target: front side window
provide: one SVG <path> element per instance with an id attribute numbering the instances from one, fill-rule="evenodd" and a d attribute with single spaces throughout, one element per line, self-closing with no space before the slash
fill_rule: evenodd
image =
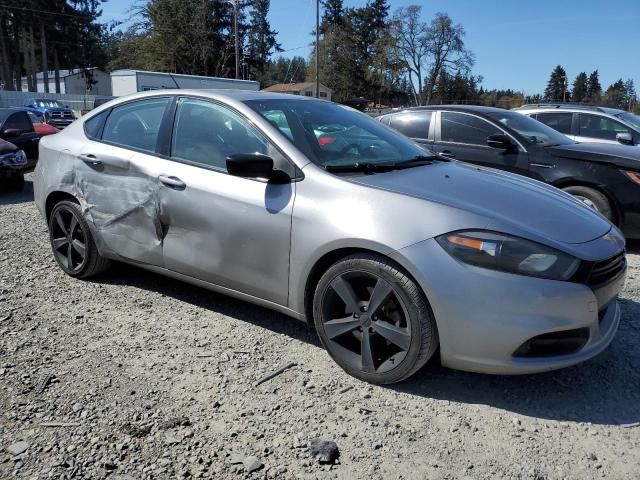
<path id="1" fill-rule="evenodd" d="M 287 128 L 283 123 L 276 123 L 283 134 L 314 163 L 322 167 L 345 166 L 368 164 L 385 164 L 391 162 L 400 162 L 431 154 L 401 134 L 389 129 L 373 118 L 350 108 L 329 102 L 317 101 L 268 99 L 270 100 L 251 100 L 244 102 L 267 120 L 273 119 L 272 112 L 277 111 L 285 115 Z"/>
<path id="2" fill-rule="evenodd" d="M 625 121 L 639 129 L 640 129 L 640 116 L 633 114 L 629 112 L 625 112 L 618 115 L 616 116 L 619 118 Z"/>
<path id="3" fill-rule="evenodd" d="M 390 121 L 388 124 L 393 128 L 399 131 L 408 137 L 424 139 L 428 137 L 429 128 L 432 116 L 432 112 L 408 112 L 406 113 L 401 113 L 390 116 Z"/>
<path id="4" fill-rule="evenodd" d="M 102 140 L 122 146 L 154 153 L 163 116 L 169 101 L 169 97 L 148 99 L 125 104 L 113 108 L 105 123 Z"/>
<path id="5" fill-rule="evenodd" d="M 618 133 L 632 133 L 630 129 L 617 121 L 597 115 L 585 114 L 579 114 L 579 135 L 583 137 L 615 141 Z"/>
<path id="6" fill-rule="evenodd" d="M 522 140 L 530 144 L 537 144 L 541 146 L 555 146 L 575 143 L 571 139 L 555 130 L 540 122 L 520 113 L 506 110 L 496 110 L 486 113 L 489 117 L 515 132 Z"/>
<path id="7" fill-rule="evenodd" d="M 453 112 L 442 112 L 441 117 L 441 140 L 444 142 L 451 142 L 486 146 L 488 137 L 492 135 L 502 133 L 499 129 L 488 122 L 475 116 Z"/>
<path id="8" fill-rule="evenodd" d="M 557 131 L 566 135 L 570 135 L 572 130 L 572 123 L 573 113 L 538 113 L 536 119 L 539 121 L 552 128 Z"/>
<path id="9" fill-rule="evenodd" d="M 172 157 L 176 159 L 226 172 L 226 158 L 231 155 L 245 153 L 260 153 L 274 157 L 276 154 L 265 139 L 254 131 L 252 127 L 239 115 L 226 108 L 205 100 L 182 98 L 179 101 L 174 127 L 172 146 Z M 272 117 L 277 125 L 279 120 L 272 113 Z"/>
<path id="10" fill-rule="evenodd" d="M 16 130 L 20 132 L 29 132 L 33 130 L 32 124 L 28 116 L 25 112 L 16 112 L 9 116 L 4 124 L 3 128 L 6 130 Z"/>

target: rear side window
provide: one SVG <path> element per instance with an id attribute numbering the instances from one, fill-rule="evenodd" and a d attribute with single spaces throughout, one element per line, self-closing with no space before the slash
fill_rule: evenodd
<path id="1" fill-rule="evenodd" d="M 495 134 L 501 134 L 502 131 L 490 123 L 484 120 L 474 116 L 455 112 L 442 112 L 441 117 L 441 141 L 448 142 L 461 143 L 486 146 L 488 137 Z"/>
<path id="2" fill-rule="evenodd" d="M 133 149 L 154 152 L 163 116 L 170 98 L 152 98 L 122 105 L 113 108 L 105 123 L 102 140 Z"/>
<path id="3" fill-rule="evenodd" d="M 389 125 L 393 128 L 399 131 L 405 135 L 412 138 L 419 138 L 423 139 L 428 137 L 429 128 L 432 116 L 432 112 L 410 112 L 397 114 L 391 116 Z"/>
<path id="4" fill-rule="evenodd" d="M 596 115 L 584 114 L 579 114 L 579 135 L 584 137 L 615 141 L 617 133 L 628 133 L 632 134 L 631 130 L 622 124 L 614 120 Z"/>
<path id="5" fill-rule="evenodd" d="M 107 110 L 94 116 L 86 121 L 84 125 L 85 132 L 88 137 L 94 139 L 99 139 L 100 131 L 105 118 L 109 111 Z"/>
<path id="6" fill-rule="evenodd" d="M 572 123 L 573 113 L 538 113 L 536 119 L 541 122 L 561 133 L 567 135 L 571 135 L 572 129 Z"/>
<path id="7" fill-rule="evenodd" d="M 10 129 L 17 130 L 21 132 L 29 132 L 33 130 L 32 124 L 26 112 L 17 112 L 9 116 L 3 126 L 6 131 Z"/>

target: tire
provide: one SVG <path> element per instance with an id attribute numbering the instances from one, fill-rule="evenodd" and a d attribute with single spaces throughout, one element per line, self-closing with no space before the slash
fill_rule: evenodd
<path id="1" fill-rule="evenodd" d="M 100 255 L 88 224 L 85 219 L 78 204 L 67 199 L 56 204 L 52 210 L 48 223 L 50 240 L 53 254 L 58 264 L 66 274 L 74 278 L 86 279 L 103 272 L 109 267 L 110 261 Z"/>
<path id="2" fill-rule="evenodd" d="M 11 176 L 7 178 L 5 183 L 7 191 L 14 192 L 21 192 L 24 187 L 24 174 L 17 174 Z"/>
<path id="3" fill-rule="evenodd" d="M 570 186 L 563 189 L 566 192 L 572 195 L 598 212 L 612 222 L 615 222 L 615 215 L 611 204 L 606 196 L 599 191 L 589 187 L 581 186 Z"/>
<path id="4" fill-rule="evenodd" d="M 426 297 L 416 283 L 397 265 L 385 257 L 375 254 L 355 254 L 337 261 L 322 275 L 315 290 L 313 302 L 313 316 L 316 329 L 325 349 L 341 368 L 354 377 L 374 384 L 389 384 L 401 381 L 411 376 L 426 364 L 436 351 L 439 343 L 437 328 L 434 317 Z"/>

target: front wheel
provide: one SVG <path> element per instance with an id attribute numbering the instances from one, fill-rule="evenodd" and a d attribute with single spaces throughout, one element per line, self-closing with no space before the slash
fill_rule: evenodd
<path id="1" fill-rule="evenodd" d="M 570 186 L 563 189 L 566 192 L 572 195 L 577 199 L 581 201 L 591 208 L 597 211 L 611 222 L 615 222 L 615 216 L 608 198 L 601 192 L 592 188 L 583 186 Z"/>
<path id="2" fill-rule="evenodd" d="M 357 378 L 376 384 L 389 384 L 404 380 L 419 370 L 432 357 L 438 346 L 437 327 L 425 295 L 412 279 L 390 260 L 375 254 L 351 255 L 333 264 L 321 278 L 316 289 L 313 302 L 314 322 L 321 341 L 333 359 L 348 373 Z"/>
<path id="3" fill-rule="evenodd" d="M 55 205 L 49 218 L 49 232 L 51 245 L 56 261 L 65 273 L 74 278 L 88 278 L 104 271 L 109 265 L 109 260 L 101 256 L 96 246 L 88 224 L 83 216 L 79 204 L 66 200 Z"/>

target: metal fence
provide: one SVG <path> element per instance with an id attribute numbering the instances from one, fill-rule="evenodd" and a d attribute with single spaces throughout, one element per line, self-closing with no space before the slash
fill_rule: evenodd
<path id="1" fill-rule="evenodd" d="M 77 116 L 93 108 L 95 97 L 94 95 L 66 94 L 31 92 L 8 91 L 0 90 L 0 107 L 22 107 L 29 98 L 42 98 L 58 100 L 62 105 L 67 106 L 73 110 Z"/>

